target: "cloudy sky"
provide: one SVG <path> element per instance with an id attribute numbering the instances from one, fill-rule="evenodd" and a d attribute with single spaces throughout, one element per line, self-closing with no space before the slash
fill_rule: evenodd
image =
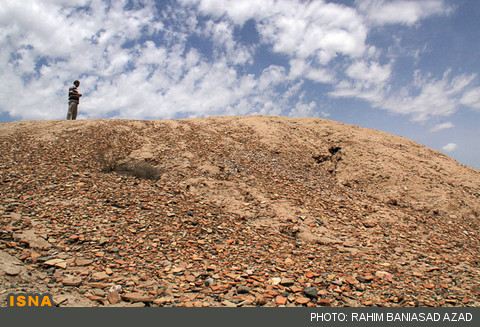
<path id="1" fill-rule="evenodd" d="M 476 0 L 364 0 L 360 1 L 290 0 L 168 0 L 160 1 L 2 0 L 0 4 L 0 121 L 66 119 L 67 91 L 73 80 L 81 80 L 80 92 L 84 94 L 79 109 L 79 118 L 163 119 L 210 116 L 263 114 L 296 117 L 318 117 L 381 130 L 406 137 L 445 153 L 462 163 L 480 169 L 480 3 Z"/>

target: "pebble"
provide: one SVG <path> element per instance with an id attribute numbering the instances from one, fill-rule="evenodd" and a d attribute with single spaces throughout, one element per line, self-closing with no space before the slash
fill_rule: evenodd
<path id="1" fill-rule="evenodd" d="M 351 277 L 346 277 L 345 280 L 348 284 L 353 285 L 357 282 Z"/>
<path id="2" fill-rule="evenodd" d="M 205 286 L 208 287 L 215 284 L 215 282 L 213 278 L 207 278 L 205 281 Z"/>
<path id="3" fill-rule="evenodd" d="M 363 278 L 365 282 L 369 282 L 373 281 L 375 277 L 372 274 L 368 274 L 363 277 Z"/>
<path id="4" fill-rule="evenodd" d="M 94 281 L 100 281 L 104 280 L 109 279 L 109 277 L 107 273 L 103 272 L 97 272 L 93 274 L 92 273 L 91 280 Z"/>
<path id="5" fill-rule="evenodd" d="M 295 299 L 295 302 L 299 304 L 304 305 L 308 303 L 309 301 L 310 303 L 310 299 L 305 297 L 299 297 Z"/>
<path id="6" fill-rule="evenodd" d="M 43 263 L 46 265 L 49 266 L 54 266 L 56 267 L 65 269 L 67 265 L 65 260 L 61 259 L 51 259 L 53 260 L 49 260 Z"/>
<path id="7" fill-rule="evenodd" d="M 75 261 L 75 265 L 78 266 L 88 266 L 92 264 L 93 262 L 93 260 L 89 259 L 76 258 Z"/>
<path id="8" fill-rule="evenodd" d="M 253 290 L 249 287 L 245 286 L 240 286 L 238 287 L 237 288 L 237 293 L 240 294 L 244 294 L 249 293 Z"/>
<path id="9" fill-rule="evenodd" d="M 282 278 L 280 282 L 280 285 L 286 286 L 290 286 L 294 284 L 296 282 L 293 279 L 289 278 Z"/>
<path id="10" fill-rule="evenodd" d="M 294 265 L 294 261 L 292 259 L 288 258 L 285 260 L 285 264 L 290 265 Z"/>
<path id="11" fill-rule="evenodd" d="M 316 287 L 307 287 L 303 290 L 303 294 L 309 298 L 312 299 L 317 300 L 318 298 L 318 292 Z"/>
<path id="12" fill-rule="evenodd" d="M 5 274 L 9 276 L 16 276 L 20 274 L 21 272 L 21 271 L 20 267 L 12 266 L 8 266 L 5 270 Z"/>
<path id="13" fill-rule="evenodd" d="M 111 293 L 115 292 L 119 294 L 122 293 L 122 286 L 120 285 L 112 285 L 109 289 L 108 291 Z"/>
<path id="14" fill-rule="evenodd" d="M 222 305 L 226 307 L 237 307 L 237 304 L 234 303 L 228 300 L 225 300 L 221 302 Z"/>
<path id="15" fill-rule="evenodd" d="M 380 278 L 391 282 L 393 279 L 393 275 L 390 273 L 383 271 L 377 271 L 376 274 L 376 276 Z"/>
<path id="16" fill-rule="evenodd" d="M 286 305 L 288 301 L 288 299 L 280 295 L 275 298 L 275 303 L 278 305 Z"/>
<path id="17" fill-rule="evenodd" d="M 66 275 L 62 280 L 62 284 L 65 286 L 70 286 L 77 287 L 81 285 L 83 281 L 82 280 L 81 278 L 72 276 L 70 275 Z"/>
<path id="18" fill-rule="evenodd" d="M 257 296 L 254 303 L 258 306 L 262 306 L 266 304 L 267 303 L 267 299 L 265 297 L 261 296 Z"/>
<path id="19" fill-rule="evenodd" d="M 145 294 L 134 292 L 132 293 L 127 293 L 123 295 L 122 294 L 122 299 L 133 303 L 138 302 L 152 302 L 153 300 L 154 299 L 150 296 Z"/>
<path id="20" fill-rule="evenodd" d="M 327 299 L 320 298 L 319 300 L 318 298 L 317 304 L 321 306 L 330 306 L 331 304 L 329 300 Z"/>
<path id="21" fill-rule="evenodd" d="M 114 292 L 109 292 L 108 296 L 107 294 L 107 299 L 109 302 L 109 303 L 114 305 L 115 304 L 119 303 L 121 301 L 121 297 L 120 296 L 117 292 L 113 291 Z"/>
<path id="22" fill-rule="evenodd" d="M 271 284 L 275 286 L 280 284 L 282 281 L 282 279 L 277 277 L 275 277 L 271 279 Z"/>

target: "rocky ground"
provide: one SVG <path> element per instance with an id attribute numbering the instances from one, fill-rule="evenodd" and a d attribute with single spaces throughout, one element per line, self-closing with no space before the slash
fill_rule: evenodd
<path id="1" fill-rule="evenodd" d="M 5 306 L 8 293 L 52 293 L 56 306 L 229 306 L 480 306 L 479 232 L 480 194 L 480 171 L 462 165 L 440 153 L 403 138 L 376 131 L 319 119 L 290 119 L 278 117 L 253 116 L 157 121 L 129 121 L 107 120 L 19 122 L 0 124 L 0 305 Z"/>

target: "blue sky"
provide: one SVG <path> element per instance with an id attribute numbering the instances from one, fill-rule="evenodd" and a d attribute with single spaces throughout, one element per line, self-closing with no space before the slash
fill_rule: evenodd
<path id="1" fill-rule="evenodd" d="M 400 135 L 443 152 L 464 164 L 480 169 L 480 3 L 475 0 L 428 0 L 418 1 L 396 0 L 332 1 L 258 0 L 82 1 L 78 0 L 18 1 L 3 0 L 0 4 L 0 121 L 66 119 L 66 93 L 73 80 L 81 80 L 80 92 L 84 94 L 79 109 L 79 119 L 110 118 L 133 119 L 156 119 L 257 114 L 325 118 Z"/>

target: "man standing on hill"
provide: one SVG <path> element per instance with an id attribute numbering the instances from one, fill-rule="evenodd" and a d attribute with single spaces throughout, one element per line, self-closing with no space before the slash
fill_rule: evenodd
<path id="1" fill-rule="evenodd" d="M 78 93 L 77 89 L 81 83 L 77 80 L 73 81 L 74 86 L 69 88 L 69 104 L 67 116 L 67 120 L 76 120 L 78 109 L 79 100 L 82 95 L 83 94 Z"/>

